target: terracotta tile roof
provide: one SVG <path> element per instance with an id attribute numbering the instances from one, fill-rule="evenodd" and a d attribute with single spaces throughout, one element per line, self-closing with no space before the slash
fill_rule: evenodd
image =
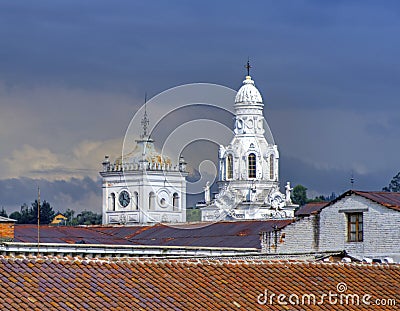
<path id="1" fill-rule="evenodd" d="M 265 231 L 273 231 L 275 225 L 279 230 L 295 220 L 268 220 L 266 221 L 244 221 L 208 223 L 169 225 L 159 224 L 151 226 L 100 226 L 78 227 L 58 227 L 44 226 L 40 228 L 41 242 L 46 243 L 75 243 L 84 240 L 86 244 L 114 244 L 119 245 L 123 244 L 146 245 L 179 246 L 227 247 L 244 248 L 260 248 L 260 232 Z M 37 230 L 35 225 L 15 225 L 15 242 L 36 242 Z"/>
<path id="2" fill-rule="evenodd" d="M 0 257 L 0 277 L 2 286 L 0 288 L 0 306 L 2 310 L 124 310 L 399 310 L 400 298 L 400 265 L 355 264 L 252 260 L 206 260 L 202 259 L 180 260 L 169 260 L 114 258 L 97 259 L 59 258 L 8 258 Z M 287 305 L 279 305 L 277 296 L 281 294 L 286 296 L 282 299 Z M 309 294 L 315 295 L 317 305 L 307 299 Z M 384 301 L 397 306 L 383 306 L 376 303 Z M 330 292 L 336 295 L 342 293 L 342 305 L 339 296 L 325 296 Z M 360 300 L 357 306 L 356 294 Z M 289 296 L 291 300 L 295 305 L 289 304 Z M 263 300 L 267 292 L 267 301 Z M 353 294 L 352 298 L 344 295 Z"/>
<path id="3" fill-rule="evenodd" d="M 302 216 L 308 216 L 312 214 L 317 213 L 324 207 L 330 203 L 328 202 L 310 202 L 312 203 L 308 203 L 302 206 L 295 212 L 295 216 L 301 217 Z"/>

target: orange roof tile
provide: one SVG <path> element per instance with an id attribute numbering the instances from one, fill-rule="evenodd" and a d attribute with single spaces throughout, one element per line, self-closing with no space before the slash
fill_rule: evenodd
<path id="1" fill-rule="evenodd" d="M 29 259 L 0 256 L 0 267 L 1 291 L 0 308 L 21 310 L 52 309 L 79 310 L 79 309 L 118 310 L 286 310 L 398 310 L 400 303 L 400 265 L 307 262 L 303 261 L 270 261 L 262 259 L 245 260 L 225 259 L 221 260 L 189 259 L 177 259 L 103 258 L 89 259 L 50 257 Z"/>

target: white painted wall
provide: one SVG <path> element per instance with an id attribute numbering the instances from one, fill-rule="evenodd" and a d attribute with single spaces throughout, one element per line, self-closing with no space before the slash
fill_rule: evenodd
<path id="1" fill-rule="evenodd" d="M 185 177 L 188 173 L 176 171 L 151 171 L 135 170 L 137 171 L 122 171 L 101 172 L 103 179 L 103 183 L 102 187 L 103 193 L 103 224 L 116 224 L 120 223 L 129 224 L 145 223 L 164 222 L 186 222 L 186 182 Z M 129 205 L 126 207 L 121 206 L 118 199 L 120 194 L 123 190 L 128 191 L 131 199 Z M 115 210 L 112 209 L 111 201 L 110 199 L 113 192 L 115 195 Z M 149 198 L 150 193 L 154 193 L 154 201 L 150 210 Z M 175 208 L 173 205 L 173 196 L 176 192 L 179 198 Z M 135 206 L 133 198 L 136 191 L 138 194 L 138 208 Z M 160 203 L 163 199 L 164 204 Z"/>
<path id="2" fill-rule="evenodd" d="M 302 218 L 284 228 L 279 234 L 279 242 L 276 252 L 281 253 L 320 252 L 329 251 L 339 251 L 343 250 L 347 251 L 350 255 L 362 258 L 366 257 L 373 258 L 393 257 L 398 263 L 400 260 L 400 212 L 373 202 L 359 195 L 352 194 L 351 196 L 345 197 L 331 205 L 326 207 L 318 214 Z M 346 212 L 356 212 L 363 211 L 363 242 L 348 242 L 347 235 L 347 221 Z M 263 244 L 262 249 L 267 250 Z M 284 235 L 284 239 L 280 238 Z"/>
<path id="3" fill-rule="evenodd" d="M 400 212 L 383 206 L 358 195 L 353 195 L 346 197 L 321 211 L 321 229 L 320 250 L 327 250 L 334 245 L 345 250 L 349 253 L 362 257 L 378 257 L 384 254 L 400 254 Z M 347 218 L 345 212 L 357 211 L 359 210 L 367 210 L 363 212 L 363 234 L 364 232 L 363 242 L 347 242 Z"/>

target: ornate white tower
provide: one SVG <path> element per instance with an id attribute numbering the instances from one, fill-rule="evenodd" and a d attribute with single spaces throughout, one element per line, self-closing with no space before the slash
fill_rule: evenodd
<path id="1" fill-rule="evenodd" d="M 130 224 L 164 222 L 186 222 L 186 161 L 180 156 L 178 163 L 174 164 L 169 157 L 156 151 L 154 144 L 147 131 L 149 122 L 146 111 L 142 120 L 143 132 L 134 149 L 131 153 L 118 158 L 112 165 L 107 155 L 103 163 L 103 171 L 99 173 L 102 177 L 103 201 L 103 224 Z"/>
<path id="2" fill-rule="evenodd" d="M 247 62 L 248 74 L 245 79 L 235 98 L 235 113 L 234 136 L 230 144 L 219 148 L 219 193 L 213 202 L 206 207 L 202 208 L 202 221 L 214 221 L 220 219 L 257 219 L 294 217 L 294 207 L 290 201 L 290 191 L 287 199 L 279 190 L 279 153 L 267 124 L 267 134 L 264 127 L 265 121 L 263 115 L 263 102 L 262 97 L 249 73 L 250 66 Z"/>

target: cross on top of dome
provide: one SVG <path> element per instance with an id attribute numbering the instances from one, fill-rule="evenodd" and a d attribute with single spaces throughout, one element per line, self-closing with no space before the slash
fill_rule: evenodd
<path id="1" fill-rule="evenodd" d="M 250 76 L 250 68 L 252 68 L 252 65 L 251 67 L 250 63 L 248 58 L 247 64 L 244 66 L 247 70 L 247 76 Z"/>
<path id="2" fill-rule="evenodd" d="M 237 93 L 235 99 L 235 103 L 246 103 L 251 104 L 258 103 L 262 103 L 262 97 L 260 93 L 256 87 L 254 82 L 251 78 L 250 73 L 250 68 L 253 68 L 250 64 L 249 59 L 244 67 L 247 69 L 247 74 L 246 78 L 243 82 L 242 86 Z"/>

